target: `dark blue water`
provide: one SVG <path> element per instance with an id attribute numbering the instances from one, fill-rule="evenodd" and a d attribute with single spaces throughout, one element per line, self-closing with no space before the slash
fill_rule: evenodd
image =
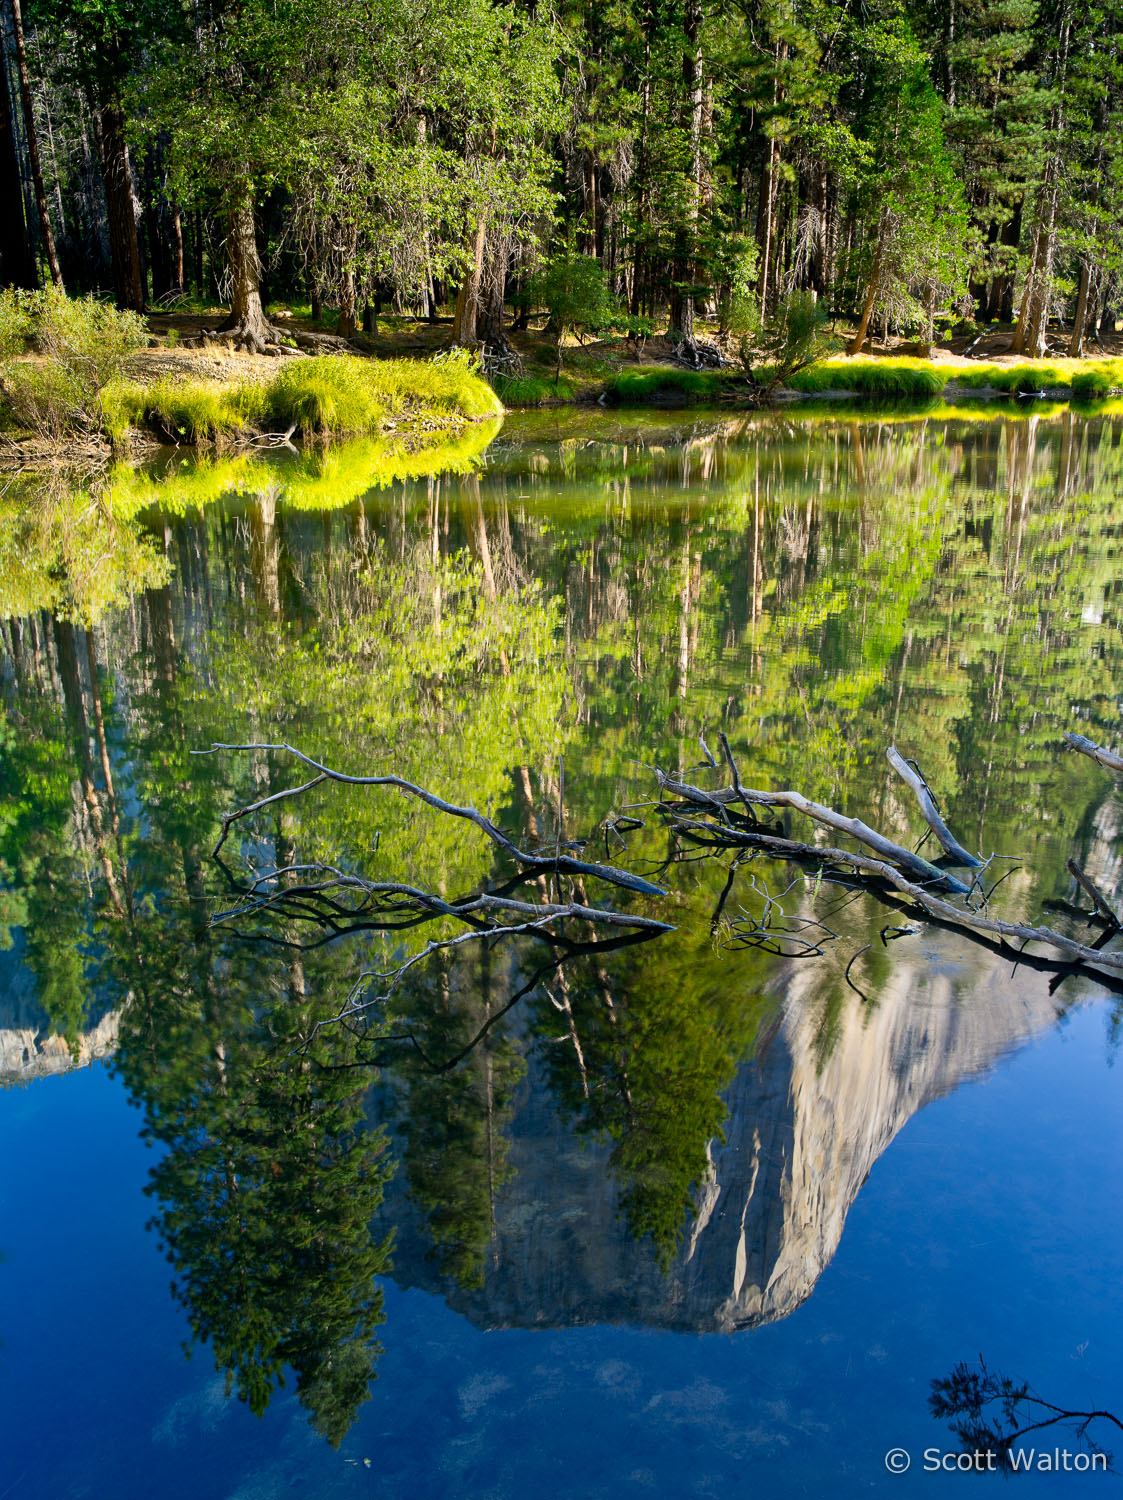
<path id="1" fill-rule="evenodd" d="M 225 1393 L 204 1351 L 187 1363 L 179 1347 L 188 1331 L 167 1297 L 168 1269 L 144 1228 L 150 1207 L 142 1192 L 151 1156 L 138 1141 L 136 1116 L 101 1066 L 0 1095 L 3 1234 L 0 1377 L 5 1486 L 19 1496 L 209 1497 L 631 1495 L 939 1494 L 982 1479 L 920 1472 L 925 1448 L 951 1449 L 945 1430 L 926 1413 L 929 1379 L 983 1349 L 990 1365 L 1033 1383 L 1048 1399 L 1076 1408 L 1105 1402 L 1123 1377 L 1123 1315 L 1116 1290 L 1123 1219 L 1118 1173 L 1123 1107 L 1102 1007 L 1088 1006 L 996 1068 L 915 1116 L 876 1167 L 851 1212 L 840 1248 L 810 1301 L 782 1322 L 737 1336 L 698 1336 L 613 1325 L 555 1331 L 478 1331 L 435 1296 L 389 1289 L 380 1380 L 338 1454 L 316 1439 L 294 1399 L 279 1398 L 261 1421 Z M 1076 1473 L 1018 1478 L 1033 1492 L 1078 1494 L 1116 1479 Z M 882 1455 L 893 1446 L 912 1452 L 913 1469 L 904 1477 L 886 1474 Z"/>

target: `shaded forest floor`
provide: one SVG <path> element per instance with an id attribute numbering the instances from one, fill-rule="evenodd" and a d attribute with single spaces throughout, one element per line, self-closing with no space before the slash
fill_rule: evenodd
<path id="1" fill-rule="evenodd" d="M 200 310 L 153 314 L 148 323 L 159 344 L 133 357 L 129 370 L 130 378 L 146 383 L 164 378 L 267 381 L 277 368 L 274 358 L 237 352 L 217 343 L 195 344 L 198 339 L 221 322 L 226 310 L 217 306 Z M 673 346 L 664 336 L 651 337 L 639 348 L 622 338 L 586 339 L 568 336 L 563 347 L 563 386 L 553 398 L 562 403 L 596 398 L 618 374 L 647 367 L 675 367 Z M 451 316 L 428 322 L 411 316 L 387 315 L 378 317 L 375 333 L 361 337 L 362 351 L 375 358 L 428 357 L 450 345 Z M 975 333 L 949 338 L 933 347 L 929 358 L 946 373 L 949 366 L 973 370 L 984 364 L 1002 367 L 1032 363 L 1010 351 L 1012 329 L 998 327 L 980 337 Z M 539 327 L 507 333 L 525 376 L 536 382 L 553 385 L 555 365 L 554 339 Z M 1123 333 L 1108 334 L 1087 348 L 1084 360 L 1070 360 L 1067 355 L 1069 331 L 1058 328 L 1049 335 L 1047 362 L 1058 369 L 1073 370 L 1086 363 L 1123 357 Z M 270 307 L 269 316 L 290 329 L 331 335 L 336 327 L 333 313 L 313 321 L 306 308 L 287 305 Z M 832 362 L 917 356 L 917 344 L 904 339 L 868 340 L 862 355 L 831 354 Z M 700 335 L 713 338 L 717 331 L 700 324 Z M 844 346 L 849 330 L 840 327 L 837 341 Z"/>

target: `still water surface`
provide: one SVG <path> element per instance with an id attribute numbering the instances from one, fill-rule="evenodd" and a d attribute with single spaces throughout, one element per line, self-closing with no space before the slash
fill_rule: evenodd
<path id="1" fill-rule="evenodd" d="M 1048 904 L 1071 899 L 1070 855 L 1113 892 L 1120 884 L 1121 806 L 1110 774 L 1061 748 L 1063 728 L 1118 742 L 1123 423 L 1067 414 L 1037 417 L 730 421 L 564 413 L 509 420 L 477 462 L 465 447 L 439 476 L 400 479 L 370 444 L 312 456 L 117 471 L 107 485 L 9 491 L 1 519 L 4 711 L 0 767 L 0 1075 L 0 1496 L 527 1496 L 934 1493 L 989 1480 L 923 1472 L 924 1449 L 955 1450 L 955 1437 L 927 1409 L 931 1381 L 979 1358 L 1066 1408 L 1120 1407 L 1118 995 L 1091 976 L 1059 977 L 929 924 L 884 942 L 885 907 L 776 863 L 704 859 L 669 837 L 652 808 L 654 766 L 713 787 L 698 740 L 727 733 L 749 785 L 796 788 L 912 842 L 923 826 L 884 757 L 890 742 L 918 760 L 964 844 L 1020 859 L 994 898 L 1003 915 L 1091 930 Z M 283 755 L 190 751 L 249 741 L 293 743 L 348 773 L 393 772 L 490 813 L 530 846 L 586 838 L 585 854 L 660 876 L 671 894 L 634 903 L 676 931 L 537 972 L 539 948 L 467 944 L 414 969 L 365 1031 L 311 1027 L 334 1013 L 362 972 L 422 947 L 430 932 L 330 934 L 293 914 L 212 924 L 233 898 L 212 852 L 222 814 L 303 780 Z M 509 871 L 479 833 L 388 791 L 322 786 L 235 825 L 223 853 L 231 873 L 316 860 L 458 897 Z M 792 881 L 782 904 L 831 928 L 821 956 L 784 958 L 737 938 Z M 1079 1494 L 1114 1478 L 1074 1473 L 1021 1476 L 1031 1490 Z M 907 1475 L 887 1473 L 885 1452 L 912 1454 Z M 1071 1429 L 1055 1429 L 1042 1446 L 1078 1449 Z"/>

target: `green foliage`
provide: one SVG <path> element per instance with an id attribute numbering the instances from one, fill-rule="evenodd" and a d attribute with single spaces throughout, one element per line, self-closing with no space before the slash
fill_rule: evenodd
<path id="1" fill-rule="evenodd" d="M 668 366 L 656 368 L 622 372 L 607 383 L 606 392 L 609 398 L 621 405 L 638 406 L 660 400 L 663 404 L 687 405 L 715 400 L 726 382 L 720 372 L 687 370 Z"/>
<path id="2" fill-rule="evenodd" d="M 348 356 L 331 356 L 287 364 L 271 382 L 265 399 L 265 408 L 269 424 L 276 429 L 295 429 L 306 435 L 359 435 L 378 430 L 382 424 L 383 406 L 360 362 Z"/>
<path id="3" fill-rule="evenodd" d="M 379 431 L 388 421 L 470 419 L 499 414 L 503 407 L 476 369 L 467 351 L 454 351 L 428 361 L 402 359 L 373 361 L 347 356 L 330 356 L 286 364 L 269 385 L 264 396 L 264 410 L 273 428 L 297 427 L 303 433 L 317 435 L 358 435 Z"/>
<path id="4" fill-rule="evenodd" d="M 769 388 L 790 382 L 792 376 L 822 357 L 828 347 L 827 314 L 810 292 L 795 291 L 783 298 L 754 333 L 741 335 L 739 348 L 740 358 L 747 370 L 761 364 L 765 365 L 765 378 Z"/>
<path id="5" fill-rule="evenodd" d="M 116 309 L 92 297 L 70 299 L 58 288 L 53 286 L 31 293 L 10 288 L 0 291 L 0 396 L 16 424 L 56 440 L 73 433 L 112 433 L 118 426 L 113 408 L 108 416 L 102 399 L 105 388 L 120 376 L 126 357 L 148 342 L 145 321 L 136 313 Z"/>

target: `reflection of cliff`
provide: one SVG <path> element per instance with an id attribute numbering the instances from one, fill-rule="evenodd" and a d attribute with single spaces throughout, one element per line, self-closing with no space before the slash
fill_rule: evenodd
<path id="1" fill-rule="evenodd" d="M 117 1044 L 118 1013 L 110 1011 L 88 1022 L 72 1050 L 65 1038 L 52 1034 L 47 1017 L 34 998 L 34 980 L 28 969 L 19 962 L 21 946 L 18 941 L 14 948 L 0 955 L 0 1087 L 66 1072 L 112 1054 Z"/>
<path id="2" fill-rule="evenodd" d="M 66 1072 L 111 1055 L 117 1046 L 119 1016 L 116 1012 L 108 1012 L 93 1026 L 80 1035 L 73 1051 L 65 1038 L 50 1033 L 45 1025 L 7 1026 L 0 1027 L 0 1086 Z"/>
<path id="3" fill-rule="evenodd" d="M 667 1277 L 660 1274 L 650 1242 L 634 1242 L 620 1216 L 617 1188 L 606 1166 L 607 1150 L 573 1137 L 559 1121 L 532 1072 L 513 1123 L 510 1184 L 500 1192 L 482 1289 L 445 1285 L 435 1269 L 417 1213 L 391 1187 L 387 1207 L 398 1228 L 394 1276 L 403 1283 L 441 1291 L 476 1323 L 487 1326 L 551 1326 L 608 1321 L 632 1321 L 687 1330 L 730 1330 L 784 1317 L 805 1301 L 838 1246 L 847 1213 L 876 1160 L 915 1112 L 1050 1023 L 1059 1009 L 1042 975 L 1010 973 L 970 951 L 959 967 L 929 965 L 917 948 L 910 961 L 899 959 L 875 1006 L 846 1003 L 825 1063 L 814 995 L 801 993 L 812 970 L 795 972 L 780 1024 L 757 1058 L 741 1067 L 729 1091 L 725 1144 L 713 1143 L 711 1180 L 698 1193 L 698 1214 Z"/>

